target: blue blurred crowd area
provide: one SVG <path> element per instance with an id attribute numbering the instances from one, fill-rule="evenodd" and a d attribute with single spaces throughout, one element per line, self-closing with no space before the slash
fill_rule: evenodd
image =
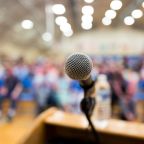
<path id="1" fill-rule="evenodd" d="M 31 64 L 27 64 L 23 59 L 19 59 L 19 60 L 14 62 L 8 61 L 2 61 L 0 65 L 0 113 L 2 110 L 2 104 L 5 99 L 9 99 L 11 101 L 10 108 L 11 109 L 15 111 L 17 102 L 22 101 L 33 101 L 36 103 L 37 107 L 37 114 L 52 106 L 55 106 L 62 109 L 66 111 L 77 112 L 75 113 L 80 112 L 79 103 L 81 99 L 83 96 L 83 92 L 78 82 L 70 79 L 65 75 L 63 66 L 64 65 L 55 63 L 49 60 L 37 61 L 36 62 Z"/>
<path id="2" fill-rule="evenodd" d="M 16 109 L 17 102 L 22 101 L 34 101 L 37 106 L 36 110 L 38 114 L 51 106 L 55 106 L 64 110 L 77 113 L 81 113 L 80 106 L 80 102 L 83 97 L 83 91 L 78 82 L 67 77 L 64 71 L 64 66 L 62 63 L 54 62 L 49 59 L 38 60 L 30 64 L 25 62 L 23 58 L 13 61 L 4 60 L 0 62 L 0 115 L 2 110 L 2 104 L 5 98 L 11 101 L 10 109 L 11 111 Z M 107 75 L 108 81 L 110 85 L 111 89 L 112 106 L 113 114 L 115 114 L 115 109 L 117 110 L 119 107 L 120 111 L 117 117 L 129 120 L 133 120 L 138 115 L 143 115 L 141 110 L 144 104 L 142 104 L 144 99 L 144 73 L 143 56 L 127 57 L 97 57 L 91 56 L 93 62 L 93 66 L 92 74 L 95 78 L 102 73 Z"/>

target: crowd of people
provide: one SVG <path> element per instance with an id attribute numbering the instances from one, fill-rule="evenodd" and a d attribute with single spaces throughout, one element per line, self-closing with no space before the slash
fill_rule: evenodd
<path id="1" fill-rule="evenodd" d="M 10 122 L 15 115 L 17 107 L 17 103 L 20 101 L 34 101 L 36 104 L 36 115 L 37 115 L 46 109 L 52 106 L 55 106 L 62 109 L 66 111 L 78 112 L 79 113 L 80 112 L 79 103 L 79 102 L 83 95 L 83 92 L 77 81 L 73 81 L 71 80 L 65 75 L 63 66 L 62 64 L 58 64 L 50 60 L 42 59 L 38 60 L 34 63 L 30 64 L 28 64 L 22 59 L 24 58 L 18 58 L 20 59 L 14 61 L 5 59 L 6 60 L 1 61 L 0 68 L 0 119 L 3 115 L 3 110 L 2 106 L 5 99 L 8 99 L 10 103 L 9 108 L 7 114 L 7 120 Z"/>
<path id="2" fill-rule="evenodd" d="M 2 60 L 0 62 L 0 119 L 3 115 L 3 110 L 2 105 L 5 99 L 7 99 L 11 102 L 7 114 L 7 118 L 10 122 L 15 115 L 18 102 L 24 100 L 35 101 L 36 105 L 36 114 L 40 113 L 51 106 L 55 106 L 64 110 L 73 112 L 80 113 L 80 102 L 83 97 L 83 91 L 78 82 L 74 80 L 69 79 L 65 74 L 64 69 L 64 65 L 59 63 L 55 63 L 48 59 L 44 59 L 38 60 L 35 63 L 29 64 L 26 63 L 23 58 L 18 58 L 20 59 L 14 61 Z M 92 73 L 96 77 L 101 73 L 106 75 L 109 83 L 111 87 L 112 111 L 112 116 L 118 118 L 128 120 L 133 120 L 144 121 L 144 66 L 141 59 L 136 63 L 132 65 L 125 57 L 121 61 L 111 60 L 97 60 L 96 58 L 92 57 L 94 67 Z"/>

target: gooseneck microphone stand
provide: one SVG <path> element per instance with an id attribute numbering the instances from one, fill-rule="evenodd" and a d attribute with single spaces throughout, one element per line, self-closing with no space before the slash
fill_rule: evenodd
<path id="1" fill-rule="evenodd" d="M 88 92 L 91 88 L 91 86 L 85 86 L 81 85 L 82 89 L 83 87 L 84 93 L 84 97 L 81 102 L 81 106 L 80 104 L 82 112 L 84 113 L 88 121 L 92 131 L 93 135 L 94 135 L 96 144 L 100 144 L 100 140 L 99 135 L 92 122 L 91 117 L 92 114 L 95 106 L 96 105 L 96 101 L 95 98 L 88 96 L 89 93 Z M 94 86 L 94 83 L 93 84 Z"/>

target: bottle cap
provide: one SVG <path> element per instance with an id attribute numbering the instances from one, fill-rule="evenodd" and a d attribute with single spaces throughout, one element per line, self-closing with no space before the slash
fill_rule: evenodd
<path id="1" fill-rule="evenodd" d="M 107 80 L 107 76 L 104 74 L 100 74 L 98 77 L 98 81 L 106 81 Z"/>

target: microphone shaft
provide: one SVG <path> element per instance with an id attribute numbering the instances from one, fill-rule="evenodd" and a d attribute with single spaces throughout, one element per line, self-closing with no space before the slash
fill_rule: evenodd
<path id="1" fill-rule="evenodd" d="M 95 92 L 95 80 L 92 80 L 91 75 L 87 80 L 83 80 L 79 81 L 81 87 L 83 88 L 84 92 L 84 97 L 93 97 Z"/>

